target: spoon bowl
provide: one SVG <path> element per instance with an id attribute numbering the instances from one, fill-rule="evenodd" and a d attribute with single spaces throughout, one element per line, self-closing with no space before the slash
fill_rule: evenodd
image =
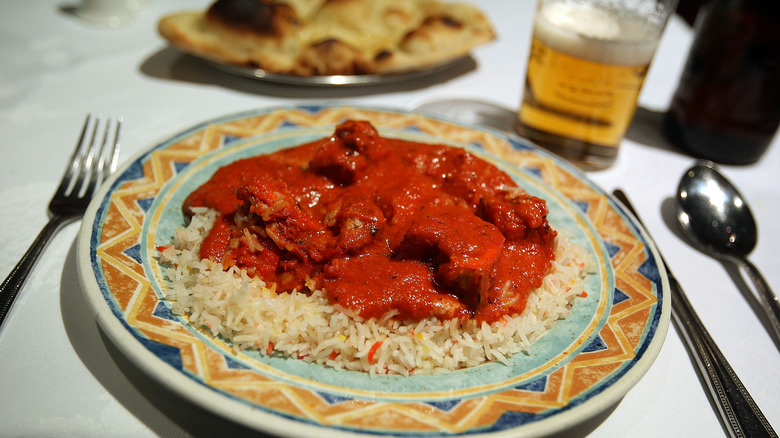
<path id="1" fill-rule="evenodd" d="M 742 267 L 753 281 L 776 340 L 780 340 L 780 302 L 756 267 L 746 258 L 756 246 L 758 233 L 754 218 L 746 202 L 735 186 L 716 170 L 712 163 L 694 165 L 684 173 L 679 183 L 677 195 L 678 219 L 687 238 L 704 253 L 717 258 L 728 261 Z"/>
<path id="2" fill-rule="evenodd" d="M 712 167 L 702 164 L 691 167 L 682 177 L 678 187 L 678 218 L 689 238 L 701 249 L 710 254 L 722 257 L 745 257 L 755 248 L 757 241 L 757 228 L 752 213 L 740 193 L 725 177 Z"/>

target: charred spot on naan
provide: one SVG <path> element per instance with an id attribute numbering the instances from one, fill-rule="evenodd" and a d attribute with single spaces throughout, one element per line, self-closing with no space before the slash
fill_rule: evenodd
<path id="1" fill-rule="evenodd" d="M 275 3 L 271 4 L 261 0 L 218 0 L 207 9 L 205 16 L 207 22 L 213 25 L 225 26 L 236 32 L 244 32 L 266 37 L 283 37 L 288 29 L 299 25 L 295 12 L 287 4 Z"/>

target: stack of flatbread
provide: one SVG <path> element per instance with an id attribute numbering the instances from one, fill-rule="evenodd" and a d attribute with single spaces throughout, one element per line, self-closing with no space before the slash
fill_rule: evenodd
<path id="1" fill-rule="evenodd" d="M 258 68 L 270 73 L 299 76 L 383 74 L 421 70 L 466 56 L 474 47 L 493 41 L 495 35 L 490 23 L 479 9 L 467 4 L 442 2 L 435 0 L 218 0 L 205 11 L 188 11 L 174 14 L 161 18 L 158 28 L 160 33 L 174 47 L 214 61 L 242 67 Z"/>

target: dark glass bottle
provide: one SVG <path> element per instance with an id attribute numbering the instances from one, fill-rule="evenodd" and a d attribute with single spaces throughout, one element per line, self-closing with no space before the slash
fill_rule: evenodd
<path id="1" fill-rule="evenodd" d="M 775 134 L 780 123 L 780 0 L 711 0 L 700 9 L 695 26 L 695 38 L 677 90 L 664 120 L 664 132 L 672 143 L 697 157 L 725 164 L 751 164 L 762 156 Z"/>

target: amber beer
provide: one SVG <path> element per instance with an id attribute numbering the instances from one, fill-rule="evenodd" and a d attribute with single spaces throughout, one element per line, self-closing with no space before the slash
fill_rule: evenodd
<path id="1" fill-rule="evenodd" d="M 522 135 L 587 169 L 607 167 L 615 160 L 619 143 L 626 131 L 635 111 L 637 99 L 657 44 L 660 32 L 659 25 L 641 16 L 605 10 L 592 5 L 582 6 L 576 3 L 542 2 L 536 17 L 522 103 L 518 116 L 517 130 Z"/>

